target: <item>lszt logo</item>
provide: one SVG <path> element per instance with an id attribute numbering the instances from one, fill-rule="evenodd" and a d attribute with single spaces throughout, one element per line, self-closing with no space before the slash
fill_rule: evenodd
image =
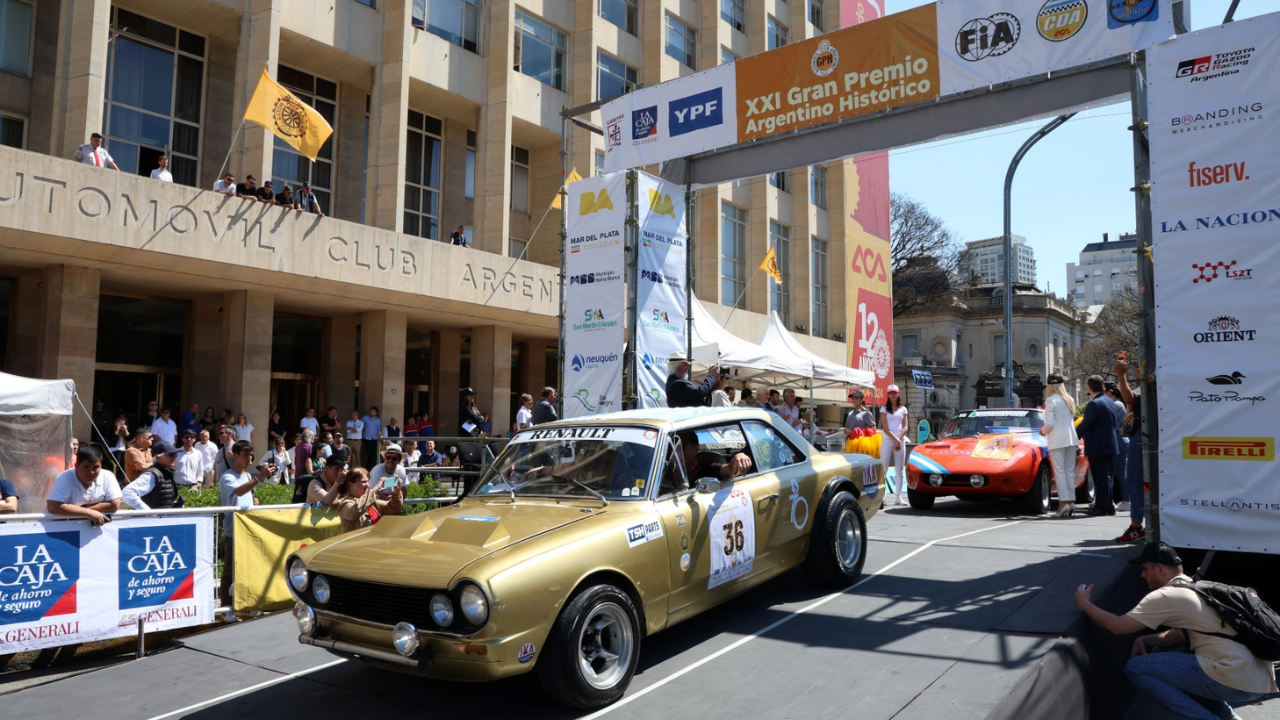
<path id="1" fill-rule="evenodd" d="M 1051 42 L 1062 42 L 1076 35 L 1085 25 L 1088 15 L 1088 8 L 1085 0 L 1048 0 L 1039 11 L 1037 18 L 1037 28 L 1040 35 Z"/>
<path id="2" fill-rule="evenodd" d="M 1236 280 L 1252 280 L 1252 268 L 1246 268 L 1235 269 L 1238 260 L 1233 260 L 1228 263 L 1223 261 L 1201 264 L 1191 263 L 1192 268 L 1198 272 L 1198 276 L 1192 280 L 1193 284 L 1203 282 L 1207 284 L 1220 277 Z"/>
<path id="3" fill-rule="evenodd" d="M 670 194 L 662 194 L 653 189 L 649 189 L 648 193 L 649 197 L 649 206 L 653 213 L 667 215 L 674 219 L 675 213 L 672 200 Z"/>
<path id="4" fill-rule="evenodd" d="M 723 90 L 719 86 L 713 89 L 669 102 L 668 108 L 670 137 L 675 137 L 699 130 L 723 124 Z"/>
<path id="5" fill-rule="evenodd" d="M 999 12 L 988 17 L 970 20 L 961 27 L 955 38 L 956 53 L 965 60 L 972 62 L 1002 55 L 1013 49 L 1020 37 L 1020 23 L 1016 17 L 1009 13 Z"/>
<path id="6" fill-rule="evenodd" d="M 658 126 L 657 105 L 632 111 L 632 133 L 633 141 L 638 141 L 656 137 L 658 133 Z"/>
<path id="7" fill-rule="evenodd" d="M 589 215 L 603 209 L 613 210 L 614 206 L 606 188 L 602 188 L 599 192 L 598 195 L 590 191 L 583 192 L 580 196 L 579 211 L 579 216 L 584 216 Z"/>

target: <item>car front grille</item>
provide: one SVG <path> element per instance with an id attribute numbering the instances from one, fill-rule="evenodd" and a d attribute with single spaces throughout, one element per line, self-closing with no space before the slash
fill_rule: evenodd
<path id="1" fill-rule="evenodd" d="M 941 487 L 944 488 L 957 488 L 980 489 L 985 488 L 986 484 L 978 488 L 974 488 L 970 483 L 970 474 L 942 474 L 943 481 Z M 934 487 L 929 481 L 930 474 L 923 475 L 923 483 L 930 487 Z"/>
<path id="2" fill-rule="evenodd" d="M 353 580 L 326 575 L 331 589 L 331 602 L 318 608 L 362 620 L 389 626 L 393 626 L 400 622 L 408 622 L 423 630 L 436 630 L 440 628 L 430 617 L 429 603 L 432 595 L 437 591 Z"/>

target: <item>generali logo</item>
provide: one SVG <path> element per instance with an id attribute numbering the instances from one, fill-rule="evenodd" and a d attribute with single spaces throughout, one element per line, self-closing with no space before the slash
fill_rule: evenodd
<path id="1" fill-rule="evenodd" d="M 1274 438 L 1266 437 L 1182 437 L 1183 459 L 1190 460 L 1221 460 L 1267 462 L 1273 462 L 1275 458 Z"/>
<path id="2" fill-rule="evenodd" d="M 1246 165 L 1245 161 L 1212 165 L 1198 165 L 1193 160 L 1188 166 L 1189 183 L 1191 188 L 1204 187 L 1235 182 L 1248 181 L 1251 177 L 1246 174 Z"/>

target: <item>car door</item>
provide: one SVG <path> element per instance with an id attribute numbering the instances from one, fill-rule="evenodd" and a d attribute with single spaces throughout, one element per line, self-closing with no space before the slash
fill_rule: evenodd
<path id="1" fill-rule="evenodd" d="M 784 433 L 764 421 L 746 420 L 742 425 L 760 481 L 768 480 L 769 487 L 776 487 L 779 494 L 771 507 L 760 506 L 760 517 L 772 525 L 767 551 L 771 568 L 776 569 L 778 565 L 794 565 L 804 545 L 804 539 L 811 530 L 818 500 L 818 483 L 806 456 Z"/>

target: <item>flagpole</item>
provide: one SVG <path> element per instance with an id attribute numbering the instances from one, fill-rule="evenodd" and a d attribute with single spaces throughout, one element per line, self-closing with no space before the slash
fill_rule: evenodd
<path id="1" fill-rule="evenodd" d="M 229 163 L 230 156 L 233 151 L 237 140 L 242 132 L 246 122 L 243 117 L 236 132 L 233 136 L 226 158 L 216 178 L 215 182 L 223 178 L 226 169 Z"/>
<path id="2" fill-rule="evenodd" d="M 729 321 L 738 307 L 738 304 L 741 300 L 749 288 L 751 283 L 756 275 L 756 274 L 752 274 L 749 278 L 743 289 L 736 299 L 730 313 L 725 322 L 726 330 Z M 757 269 L 757 273 L 762 272 L 758 267 Z"/>

